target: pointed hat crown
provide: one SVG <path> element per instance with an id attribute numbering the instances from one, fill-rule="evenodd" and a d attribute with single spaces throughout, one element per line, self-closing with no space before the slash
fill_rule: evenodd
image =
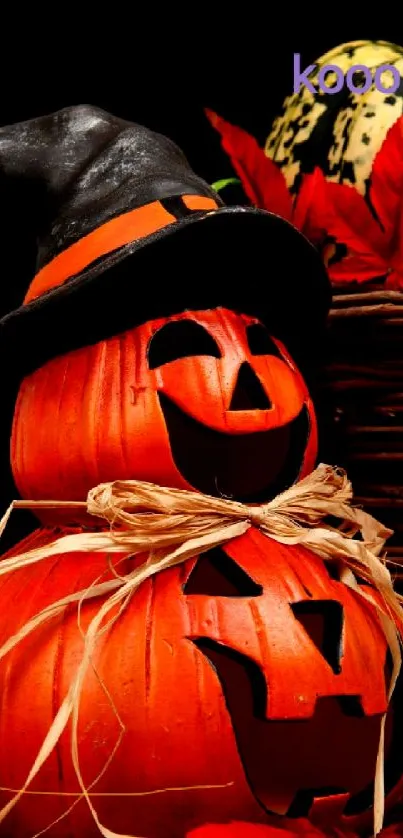
<path id="1" fill-rule="evenodd" d="M 54 356 L 119 333 L 151 319 L 188 309 L 196 310 L 221 306 L 256 316 L 293 349 L 293 343 L 307 341 L 323 322 L 331 300 L 325 268 L 317 252 L 291 224 L 270 213 L 249 207 L 226 207 L 213 189 L 193 172 L 181 150 L 171 140 L 140 125 L 124 121 L 96 107 L 84 105 L 66 108 L 55 113 L 0 129 L 0 171 L 3 181 L 18 186 L 20 199 L 31 207 L 30 223 L 37 242 L 36 270 L 20 304 L 0 319 L 0 349 L 11 351 L 20 375 L 26 374 Z"/>

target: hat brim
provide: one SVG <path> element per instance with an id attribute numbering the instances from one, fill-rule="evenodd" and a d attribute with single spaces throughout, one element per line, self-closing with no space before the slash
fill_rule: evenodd
<path id="1" fill-rule="evenodd" d="M 223 307 L 256 317 L 296 355 L 312 346 L 323 328 L 331 301 L 331 290 L 325 267 L 318 252 L 306 238 L 289 223 L 280 217 L 262 210 L 240 207 L 223 207 L 213 211 L 194 213 L 146 238 L 125 246 L 92 263 L 86 270 L 4 317 L 0 322 L 0 349 L 7 354 L 18 376 L 26 375 L 54 357 L 118 334 L 151 320 L 188 310 L 201 310 Z"/>

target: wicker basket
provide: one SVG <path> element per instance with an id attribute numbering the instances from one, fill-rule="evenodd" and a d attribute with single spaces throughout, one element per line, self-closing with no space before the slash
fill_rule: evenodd
<path id="1" fill-rule="evenodd" d="M 327 354 L 320 390 L 326 428 L 323 433 L 324 442 L 321 456 L 346 468 L 353 484 L 356 501 L 395 532 L 388 542 L 388 558 L 403 565 L 403 293 L 388 291 L 382 286 L 371 285 L 370 289 L 357 293 L 357 284 L 334 294 L 329 320 Z"/>

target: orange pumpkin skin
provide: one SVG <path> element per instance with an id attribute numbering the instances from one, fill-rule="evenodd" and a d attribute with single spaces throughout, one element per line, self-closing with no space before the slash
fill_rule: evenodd
<path id="1" fill-rule="evenodd" d="M 283 547 L 252 530 L 226 545 L 218 566 L 210 554 L 164 572 L 142 586 L 99 645 L 94 659 L 97 671 L 109 690 L 125 728 L 124 740 L 94 790 L 93 801 L 102 823 L 113 831 L 153 838 L 179 838 L 204 823 L 240 822 L 275 824 L 291 829 L 307 820 L 289 807 L 302 789 L 345 786 L 355 793 L 373 777 L 381 714 L 387 706 L 384 673 L 386 642 L 373 606 L 343 584 L 331 578 L 322 560 L 300 547 Z M 4 789 L 18 789 L 23 784 L 41 743 L 74 675 L 82 648 L 74 606 L 27 639 L 0 662 L 0 781 L 2 805 L 11 797 Z M 83 589 L 104 572 L 110 574 L 105 554 L 71 554 L 53 558 L 0 579 L 0 644 L 41 608 L 74 590 Z M 29 838 L 67 810 L 78 787 L 71 762 L 68 730 L 30 787 L 31 792 L 58 792 L 68 796 L 25 794 L 0 827 L 0 837 Z M 119 725 L 94 673 L 88 673 L 80 705 L 79 750 L 82 773 L 88 787 L 103 768 L 119 735 Z M 346 829 L 371 828 L 371 810 L 351 817 L 340 816 L 349 795 L 328 795 L 314 800 L 308 814 L 317 824 L 340 820 Z M 83 801 L 47 833 L 52 838 L 92 838 L 99 834 Z M 39 531 L 17 549 L 31 548 L 52 539 L 53 531 Z M 82 616 L 85 626 L 101 603 L 85 603 Z M 343 638 L 325 635 L 335 617 Z M 327 613 L 322 640 L 314 618 Z M 363 718 L 355 717 L 358 696 Z M 234 674 L 237 690 L 230 692 Z"/>
<path id="2" fill-rule="evenodd" d="M 178 488 L 195 488 L 209 494 L 222 494 L 252 501 L 264 501 L 313 469 L 317 451 L 316 420 L 305 382 L 282 344 L 271 340 L 265 328 L 252 318 L 221 309 L 200 312 L 187 312 L 162 320 L 155 320 L 121 335 L 52 360 L 23 381 L 18 396 L 12 434 L 12 469 L 20 494 L 31 499 L 84 499 L 92 486 L 105 481 L 136 478 Z"/>

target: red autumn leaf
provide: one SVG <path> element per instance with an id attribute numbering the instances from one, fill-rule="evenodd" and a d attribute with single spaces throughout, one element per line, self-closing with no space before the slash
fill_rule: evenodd
<path id="1" fill-rule="evenodd" d="M 321 169 L 316 168 L 312 174 L 307 174 L 303 177 L 300 189 L 295 202 L 292 219 L 294 226 L 301 230 L 310 241 L 316 244 L 320 243 L 326 236 L 326 215 L 325 211 L 326 191 L 327 183 Z"/>
<path id="2" fill-rule="evenodd" d="M 304 231 L 308 238 L 317 243 L 319 239 L 313 235 L 320 224 L 327 238 L 338 244 L 342 244 L 346 247 L 347 255 L 339 261 L 328 264 L 329 277 L 334 284 L 369 281 L 377 277 L 385 276 L 390 269 L 390 261 L 387 238 L 374 217 L 364 198 L 351 186 L 330 182 L 323 179 L 308 206 L 308 215 Z"/>
<path id="3" fill-rule="evenodd" d="M 380 150 L 375 158 L 371 175 L 367 200 L 351 186 L 327 181 L 319 167 L 311 174 L 304 174 L 294 205 L 280 168 L 267 157 L 254 138 L 241 129 L 232 125 L 211 111 L 206 111 L 208 118 L 221 135 L 222 144 L 242 182 L 245 191 L 254 205 L 275 213 L 292 222 L 309 240 L 322 249 L 325 258 L 326 241 L 346 246 L 347 255 L 333 262 L 326 259 L 330 278 L 334 284 L 345 284 L 351 282 L 365 282 L 386 276 L 387 288 L 403 291 L 403 117 L 399 118 L 390 129 Z"/>
<path id="4" fill-rule="evenodd" d="M 241 180 L 244 191 L 254 205 L 279 215 L 290 221 L 292 214 L 292 199 L 287 187 L 283 174 L 277 165 L 267 157 L 254 138 L 244 130 L 231 124 L 207 108 L 205 112 L 213 127 L 220 133 L 223 148 L 228 155 L 234 168 Z"/>
<path id="5" fill-rule="evenodd" d="M 400 222 L 403 194 L 403 119 L 399 118 L 390 128 L 380 149 L 375 157 L 370 178 L 370 199 L 390 244 L 392 244 Z"/>
<path id="6" fill-rule="evenodd" d="M 372 281 L 376 278 L 384 278 L 388 271 L 387 267 L 383 262 L 379 262 L 376 255 L 363 258 L 354 254 L 348 253 L 346 256 L 335 262 L 328 264 L 328 271 L 331 281 L 334 285 L 347 284 L 354 282 L 362 283 Z"/>
<path id="7" fill-rule="evenodd" d="M 391 290 L 403 291 L 403 212 L 401 211 L 391 244 L 391 250 L 392 254 L 389 261 L 390 263 L 390 270 L 386 282 L 386 287 Z"/>
<path id="8" fill-rule="evenodd" d="M 349 251 L 364 258 L 376 255 L 379 261 L 384 262 L 387 255 L 387 243 L 383 233 L 362 196 L 351 186 L 327 182 L 325 197 L 325 224 L 327 233 L 336 240 L 345 244 Z"/>
<path id="9" fill-rule="evenodd" d="M 373 163 L 368 192 L 368 203 L 353 187 L 327 182 L 324 206 L 326 232 L 333 240 L 346 246 L 348 252 L 345 258 L 328 266 L 329 275 L 334 285 L 354 281 L 363 282 L 386 276 L 386 287 L 403 291 L 403 118 L 399 118 L 390 129 Z"/>
<path id="10" fill-rule="evenodd" d="M 386 289 L 401 292 L 403 292 L 403 276 L 399 272 L 392 270 L 388 275 L 385 284 Z"/>

